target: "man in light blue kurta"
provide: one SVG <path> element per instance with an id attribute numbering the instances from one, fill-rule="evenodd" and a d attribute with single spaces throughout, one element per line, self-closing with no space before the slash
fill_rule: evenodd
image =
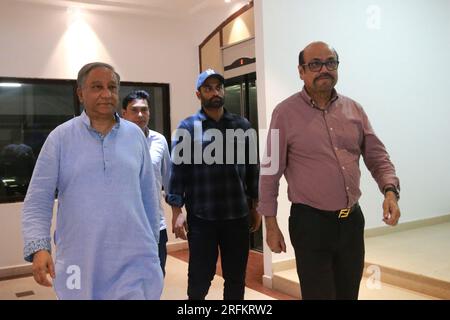
<path id="1" fill-rule="evenodd" d="M 40 153 L 25 201 L 23 213 L 23 231 L 25 246 L 25 259 L 33 262 L 35 280 L 44 285 L 46 281 L 37 273 L 42 272 L 42 265 L 47 265 L 47 272 L 52 275 L 52 258 L 45 258 L 47 262 L 41 264 L 41 253 L 51 250 L 50 231 L 55 190 L 58 194 L 57 222 L 54 238 L 56 246 L 55 275 L 53 285 L 58 298 L 63 299 L 159 299 L 162 291 L 163 281 L 158 257 L 159 219 L 158 207 L 159 203 L 151 161 L 145 137 L 137 126 L 120 118 L 114 112 L 118 97 L 118 87 L 114 88 L 114 82 L 119 83 L 119 77 L 109 65 L 86 65 L 78 87 L 83 86 L 83 94 L 79 94 L 86 109 L 81 115 L 64 123 L 51 132 Z M 93 128 L 102 117 L 106 119 L 113 119 L 111 127 L 102 132 Z M 111 110 L 111 118 L 106 115 Z M 39 254 L 39 259 L 32 259 Z"/>

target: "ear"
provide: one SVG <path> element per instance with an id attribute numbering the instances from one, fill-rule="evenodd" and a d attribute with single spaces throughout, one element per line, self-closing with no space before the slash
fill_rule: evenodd
<path id="1" fill-rule="evenodd" d="M 196 91 L 196 95 L 199 100 L 201 100 L 201 95 L 200 91 Z"/>
<path id="2" fill-rule="evenodd" d="M 81 104 L 83 104 L 82 89 L 78 87 L 77 90 L 77 95 L 79 100 Z"/>
<path id="3" fill-rule="evenodd" d="M 303 79 L 304 73 L 305 72 L 303 67 L 300 65 L 298 67 L 299 75 L 301 80 L 305 80 Z"/>

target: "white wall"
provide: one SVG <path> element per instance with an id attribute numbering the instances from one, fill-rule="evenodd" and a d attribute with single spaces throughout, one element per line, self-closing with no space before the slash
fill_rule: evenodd
<path id="1" fill-rule="evenodd" d="M 402 191 L 400 204 L 403 222 L 423 219 L 450 213 L 450 201 L 448 196 L 450 188 L 450 150 L 449 146 L 450 92 L 447 87 L 450 68 L 448 61 L 450 50 L 450 2 L 446 0 L 411 0 L 405 1 L 373 0 L 255 0 L 256 29 L 256 46 L 258 81 L 258 106 L 260 114 L 260 128 L 267 128 L 273 108 L 280 102 L 303 86 L 297 72 L 298 52 L 312 41 L 319 40 L 325 41 L 335 47 L 340 56 L 338 91 L 360 102 L 366 111 L 375 130 L 386 146 L 400 178 Z M 382 226 L 381 217 L 382 195 L 361 160 L 363 174 L 361 182 L 363 195 L 360 202 L 366 217 L 366 228 Z M 287 219 L 289 205 L 285 196 L 281 196 L 279 213 L 285 236 L 288 236 Z M 289 244 L 288 255 L 275 255 L 267 259 L 275 261 L 294 256 L 290 241 L 286 239 Z M 284 187 L 280 193 L 286 193 Z"/>
<path id="2" fill-rule="evenodd" d="M 80 15 L 72 14 L 64 7 L 14 2 L 0 4 L 1 15 L 0 24 L 2 49 L 0 53 L 0 75 L 5 76 L 75 79 L 79 68 L 87 62 L 96 61 L 103 61 L 113 64 L 124 81 L 160 82 L 170 83 L 172 115 L 171 123 L 174 128 L 181 119 L 196 110 L 197 102 L 193 91 L 198 65 L 198 54 L 193 43 L 189 37 L 180 37 L 183 25 L 173 23 L 173 21 L 135 15 L 121 15 L 117 13 L 87 10 L 82 10 Z"/>
<path id="3" fill-rule="evenodd" d="M 64 7 L 5 0 L 0 1 L 0 42 L 2 46 L 0 53 L 0 76 L 35 78 L 76 79 L 79 68 L 87 62 L 100 61 L 111 63 L 125 81 L 170 83 L 171 129 L 175 129 L 180 120 L 197 111 L 199 104 L 194 92 L 196 79 L 199 71 L 198 45 L 222 22 L 242 5 L 241 1 L 232 6 L 215 7 L 214 10 L 202 9 L 191 15 L 187 13 L 184 19 L 168 19 L 95 10 L 83 10 L 79 13 L 70 12 Z M 20 222 L 22 203 L 15 204 L 0 204 L 0 268 L 4 267 L 23 264 L 22 253 L 21 226 Z M 165 204 L 166 217 L 170 242 L 175 242 L 171 231 L 171 212 Z"/>

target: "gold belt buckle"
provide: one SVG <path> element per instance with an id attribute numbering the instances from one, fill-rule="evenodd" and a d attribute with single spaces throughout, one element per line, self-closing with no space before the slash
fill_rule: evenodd
<path id="1" fill-rule="evenodd" d="M 349 208 L 345 208 L 347 209 L 341 209 L 339 212 L 338 218 L 347 218 L 349 214 L 351 209 Z"/>

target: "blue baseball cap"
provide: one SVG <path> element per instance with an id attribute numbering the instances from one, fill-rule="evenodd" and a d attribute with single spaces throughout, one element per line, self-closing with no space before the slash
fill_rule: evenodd
<path id="1" fill-rule="evenodd" d="M 225 80 L 223 76 L 212 69 L 207 69 L 198 76 L 198 78 L 196 87 L 197 91 L 204 83 L 208 78 L 213 77 L 214 77 L 221 81 L 222 84 L 224 84 Z"/>

